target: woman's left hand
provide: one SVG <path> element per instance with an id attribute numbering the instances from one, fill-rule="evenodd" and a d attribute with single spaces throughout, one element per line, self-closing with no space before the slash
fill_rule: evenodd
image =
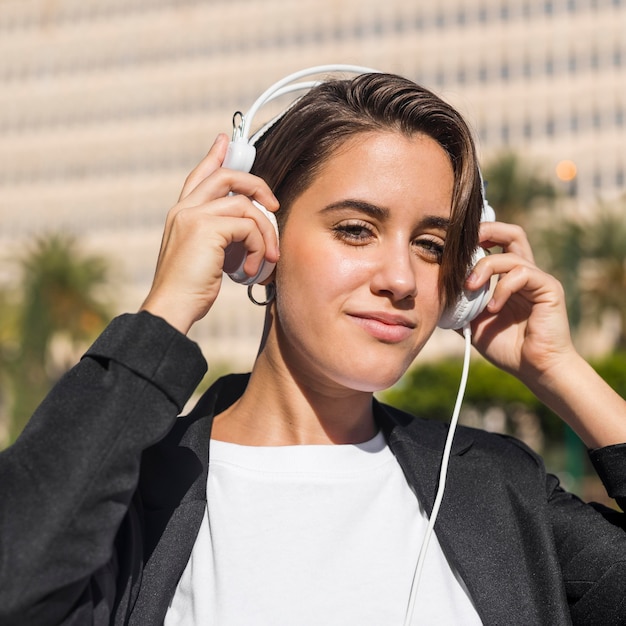
<path id="1" fill-rule="evenodd" d="M 557 279 L 537 267 L 526 235 L 520 227 L 498 222 L 481 224 L 480 243 L 485 248 L 501 246 L 504 253 L 490 255 L 479 261 L 465 284 L 468 289 L 476 289 L 487 283 L 493 275 L 500 275 L 492 299 L 485 310 L 472 324 L 474 346 L 491 362 L 519 378 L 548 406 L 575 430 L 588 447 L 593 448 L 626 442 L 626 401 L 613 390 L 577 352 L 571 339 L 563 288 Z"/>
<path id="2" fill-rule="evenodd" d="M 485 248 L 500 246 L 504 252 L 487 256 L 479 262 L 466 283 L 467 288 L 474 289 L 488 281 L 494 274 L 499 276 L 492 298 L 486 309 L 472 324 L 473 344 L 485 357 L 501 368 L 513 374 L 532 387 L 538 378 L 567 362 L 576 352 L 572 343 L 566 309 L 563 288 L 557 279 L 537 267 L 525 232 L 518 226 L 497 222 L 490 222 L 481 224 L 480 243 Z"/>

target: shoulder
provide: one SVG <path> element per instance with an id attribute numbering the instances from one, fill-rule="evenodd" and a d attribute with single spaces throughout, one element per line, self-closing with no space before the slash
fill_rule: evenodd
<path id="1" fill-rule="evenodd" d="M 454 435 L 453 454 L 477 456 L 482 457 L 482 462 L 502 466 L 510 471 L 513 465 L 521 464 L 533 467 L 543 473 L 545 470 L 542 458 L 526 444 L 515 437 L 505 434 L 490 432 L 477 428 L 459 425 Z M 410 441 L 418 448 L 427 448 L 438 451 L 442 451 L 449 429 L 449 423 L 418 417 L 389 405 L 380 403 L 376 412 L 377 418 L 388 439 L 405 440 Z"/>

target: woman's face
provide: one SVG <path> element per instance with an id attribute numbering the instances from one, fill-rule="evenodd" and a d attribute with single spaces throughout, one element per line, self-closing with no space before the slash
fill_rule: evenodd
<path id="1" fill-rule="evenodd" d="M 451 210 L 453 173 L 449 158 L 439 144 L 426 135 L 406 136 L 392 132 L 373 132 L 354 136 L 333 153 L 306 191 L 292 205 L 280 239 L 281 258 L 277 267 L 274 333 L 283 359 L 292 373 L 306 384 L 371 392 L 389 387 L 404 373 L 432 333 L 442 311 L 438 282 L 441 254 Z"/>

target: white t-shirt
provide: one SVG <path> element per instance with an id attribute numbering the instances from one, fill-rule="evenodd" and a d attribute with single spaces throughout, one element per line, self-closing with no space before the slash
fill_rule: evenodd
<path id="1" fill-rule="evenodd" d="M 178 585 L 165 620 L 165 626 L 217 625 L 222 626 L 390 626 L 403 624 L 417 558 L 428 521 L 381 433 L 372 440 L 361 445 L 310 445 L 275 447 L 251 447 L 211 440 L 207 491 L 208 505 L 191 557 Z M 412 624 L 468 626 L 481 623 L 472 603 L 433 536 L 421 580 Z"/>

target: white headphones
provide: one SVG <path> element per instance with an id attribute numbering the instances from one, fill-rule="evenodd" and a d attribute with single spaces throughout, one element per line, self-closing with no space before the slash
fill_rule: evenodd
<path id="1" fill-rule="evenodd" d="M 250 123 L 261 107 L 280 96 L 295 92 L 307 91 L 324 81 L 322 80 L 300 80 L 311 76 L 332 73 L 379 73 L 379 70 L 360 66 L 339 64 L 312 67 L 290 74 L 269 87 L 253 104 L 245 115 L 237 111 L 233 117 L 233 135 L 222 167 L 247 172 L 251 170 L 256 154 L 255 143 L 285 110 L 250 137 Z M 477 317 L 489 301 L 489 285 L 473 292 L 464 291 L 455 304 L 445 310 L 438 324 L 441 328 L 452 329 L 460 329 Z M 233 281 L 246 285 L 250 285 L 263 282 L 269 277 L 274 269 L 274 264 L 263 261 L 256 276 L 250 277 L 243 270 L 246 254 L 243 243 L 233 243 L 226 248 L 227 265 L 238 268 L 228 274 Z M 481 221 L 495 221 L 495 212 L 486 199 L 483 183 L 483 209 Z M 278 229 L 275 216 L 258 203 L 253 202 L 273 224 L 278 236 Z M 485 251 L 479 247 L 474 254 L 472 265 L 485 255 Z M 291 104 L 296 103 L 297 98 Z"/>

